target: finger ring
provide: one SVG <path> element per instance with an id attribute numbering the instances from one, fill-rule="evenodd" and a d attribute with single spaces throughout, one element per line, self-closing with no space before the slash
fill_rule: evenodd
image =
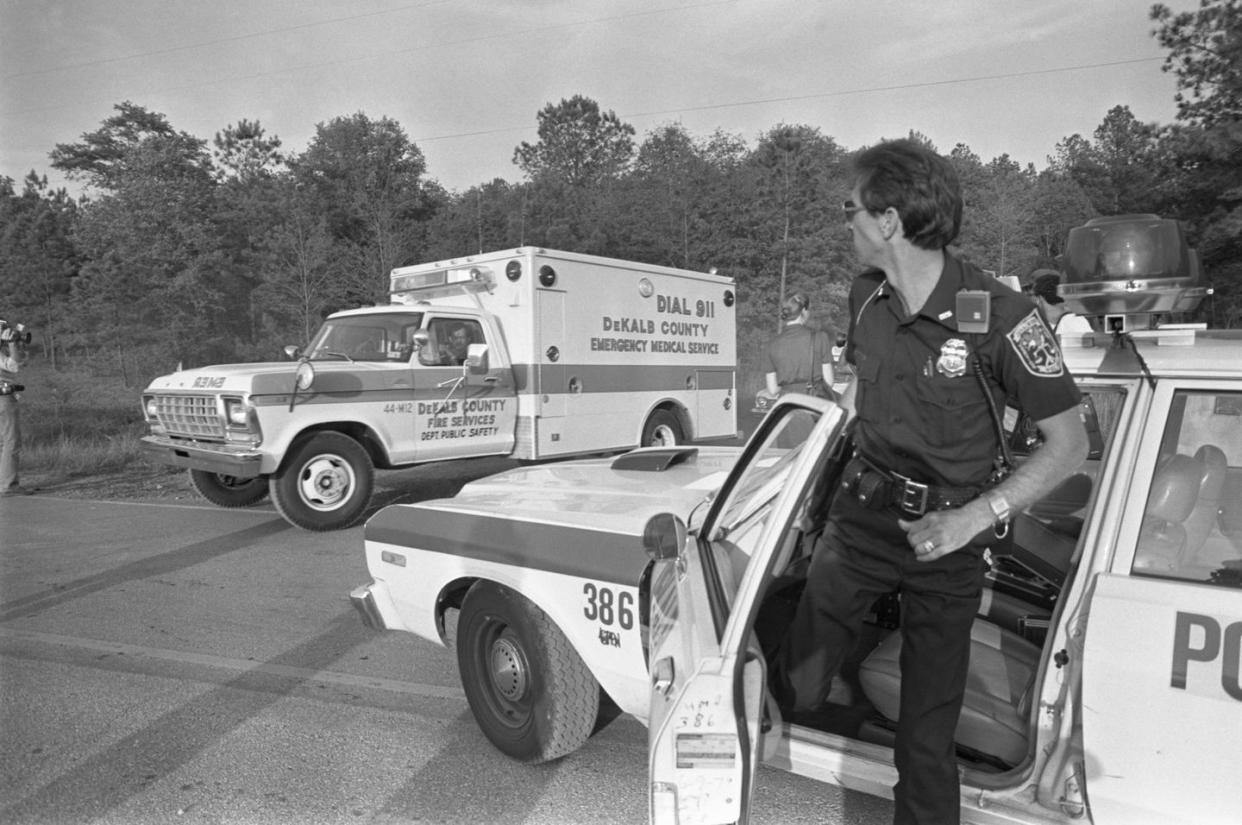
<path id="1" fill-rule="evenodd" d="M 921 548 L 924 553 L 928 553 L 934 550 L 935 546 L 934 542 L 930 540 L 921 543 Z"/>

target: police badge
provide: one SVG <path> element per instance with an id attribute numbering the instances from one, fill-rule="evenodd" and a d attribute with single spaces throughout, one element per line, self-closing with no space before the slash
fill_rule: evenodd
<path id="1" fill-rule="evenodd" d="M 941 374 L 950 378 L 957 378 L 963 376 L 966 371 L 969 352 L 967 345 L 962 339 L 950 338 L 942 345 L 939 358 L 936 363 L 936 370 Z"/>

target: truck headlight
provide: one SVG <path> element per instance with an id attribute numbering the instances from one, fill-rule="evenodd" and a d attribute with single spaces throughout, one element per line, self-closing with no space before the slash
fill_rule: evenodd
<path id="1" fill-rule="evenodd" d="M 143 404 L 144 412 L 148 421 L 158 421 L 158 402 L 154 396 L 145 396 Z"/>
<path id="2" fill-rule="evenodd" d="M 243 399 L 239 398 L 224 398 L 226 424 L 231 428 L 240 429 L 248 428 L 249 424 L 249 417 L 250 409 Z"/>

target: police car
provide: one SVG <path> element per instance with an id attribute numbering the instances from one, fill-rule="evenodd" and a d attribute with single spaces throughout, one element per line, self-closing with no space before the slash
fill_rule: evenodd
<path id="1" fill-rule="evenodd" d="M 500 750 L 529 763 L 565 756 L 590 737 L 604 695 L 648 725 L 651 821 L 717 824 L 745 820 L 756 766 L 761 762 L 860 791 L 889 797 L 896 778 L 892 748 L 900 685 L 899 597 L 878 601 L 842 673 L 848 689 L 813 718 L 785 719 L 765 696 L 766 658 L 797 601 L 824 500 L 835 494 L 846 449 L 845 413 L 830 402 L 794 395 L 781 398 L 743 448 L 674 447 L 639 450 L 620 457 L 519 469 L 467 485 L 456 498 L 384 508 L 365 527 L 365 553 L 372 582 L 352 592 L 353 603 L 373 627 L 399 629 L 455 646 L 466 696 L 481 728 Z M 1089 336 L 1063 343 L 1066 363 L 1079 380 L 1091 446 L 1088 458 L 1057 488 L 1014 518 L 1008 536 L 992 547 L 984 603 L 973 629 L 969 685 L 956 737 L 964 822 L 1206 823 L 1239 821 L 1238 773 L 1242 748 L 1242 336 L 1224 331 L 1156 329 Z M 1011 442 L 1019 455 L 1036 447 L 1038 433 L 1017 420 Z"/>

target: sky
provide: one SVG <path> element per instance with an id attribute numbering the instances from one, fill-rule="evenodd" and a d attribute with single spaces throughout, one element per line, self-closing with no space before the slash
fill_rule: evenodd
<path id="1" fill-rule="evenodd" d="M 257 121 L 291 153 L 304 151 L 319 125 L 357 113 L 394 119 L 426 157 L 428 175 L 453 192 L 496 179 L 522 180 L 512 154 L 521 141 L 537 142 L 537 112 L 580 93 L 635 128 L 638 140 L 660 127 L 678 123 L 696 140 L 724 131 L 753 145 L 779 124 L 810 125 L 848 150 L 921 131 L 944 153 L 962 142 L 986 161 L 1003 154 L 1043 169 L 1059 141 L 1076 133 L 1089 138 L 1112 106 L 1127 105 L 1141 122 L 1171 123 L 1175 118 L 1175 77 L 1162 71 L 1164 52 L 1151 35 L 1150 2 L 1120 0 L 490 0 L 0 0 L 0 174 L 19 182 L 32 170 L 76 194 L 81 190 L 50 167 L 48 155 L 58 143 L 76 143 L 128 101 L 164 115 L 173 128 L 207 140 L 239 120 Z M 1176 12 L 1197 7 L 1197 0 L 1166 0 Z"/>

